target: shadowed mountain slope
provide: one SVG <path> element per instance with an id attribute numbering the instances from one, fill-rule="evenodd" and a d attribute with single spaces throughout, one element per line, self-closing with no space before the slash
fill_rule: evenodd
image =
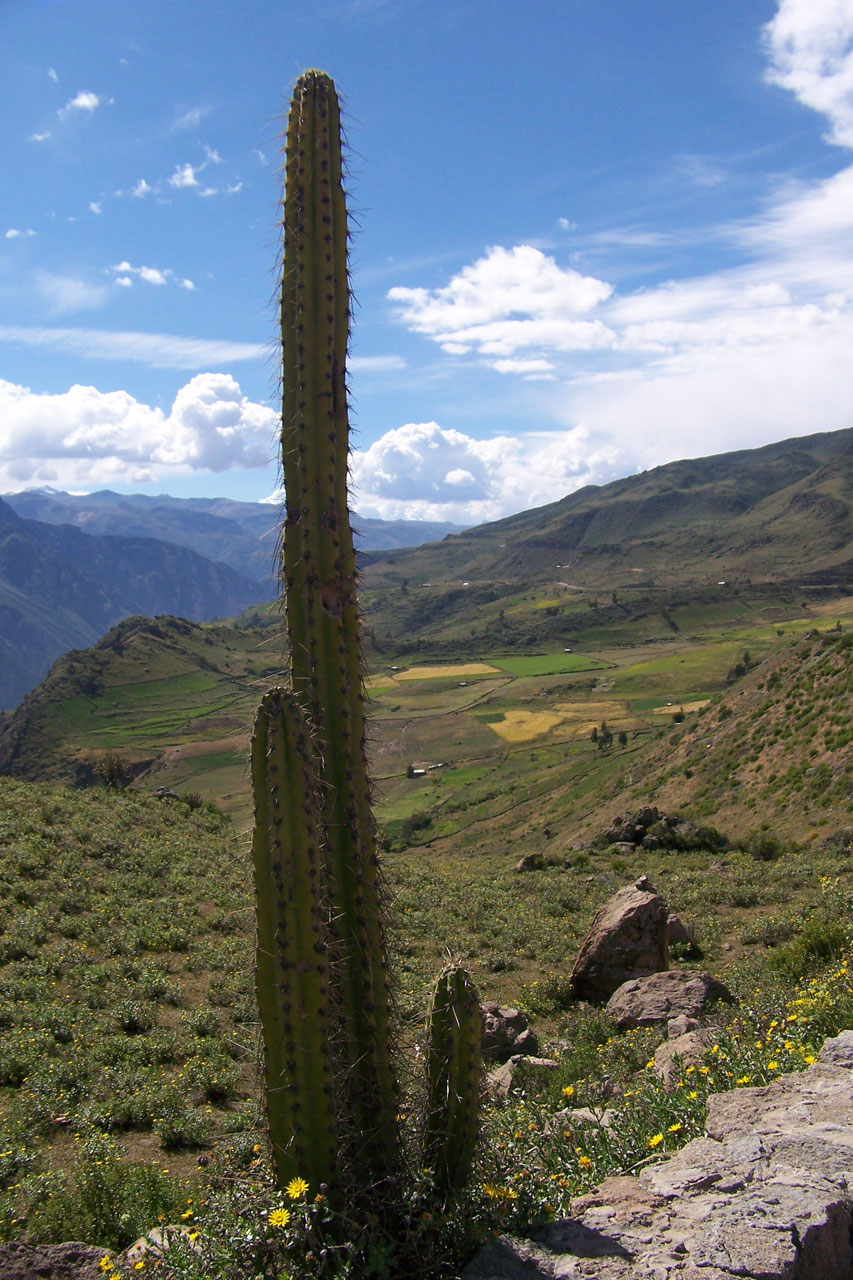
<path id="1" fill-rule="evenodd" d="M 135 614 L 175 613 L 197 621 L 237 613 L 267 596 L 260 585 L 226 565 L 210 561 L 188 549 L 151 538 L 89 535 L 69 525 L 54 525 L 20 518 L 7 503 L 0 503 L 0 706 L 11 707 L 44 676 L 52 661 L 65 650 L 91 644 L 120 618 Z"/>
<path id="2" fill-rule="evenodd" d="M 227 498 L 176 498 L 169 496 L 123 495 L 105 489 L 88 495 L 74 495 L 47 488 L 5 495 L 6 502 L 21 516 L 52 524 L 70 524 L 90 534 L 155 538 L 188 548 L 209 559 L 223 563 L 263 584 L 269 599 L 278 592 L 275 580 L 281 512 L 276 504 L 235 501 Z M 460 526 L 442 522 L 386 521 L 355 516 L 354 520 L 356 543 L 361 553 L 375 553 L 402 547 L 412 547 L 459 531 Z"/>

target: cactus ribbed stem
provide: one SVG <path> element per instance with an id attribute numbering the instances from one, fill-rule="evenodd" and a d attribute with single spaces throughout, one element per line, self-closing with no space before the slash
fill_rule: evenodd
<path id="1" fill-rule="evenodd" d="M 477 991 L 466 970 L 449 965 L 436 980 L 430 1013 L 426 1056 L 427 1096 L 423 1150 L 426 1166 L 432 1169 L 437 1185 L 443 1189 L 462 1187 L 469 1176 L 478 1134 L 482 1071 L 482 1015 Z"/>
<path id="2" fill-rule="evenodd" d="M 346 1067 L 341 1081 L 349 1123 L 341 1141 L 357 1151 L 363 1177 L 369 1183 L 391 1177 L 397 1167 L 397 1095 L 392 1065 L 388 981 L 381 917 L 378 865 L 366 753 L 355 557 L 347 503 L 348 415 L 345 368 L 351 316 L 347 267 L 348 228 L 342 174 L 339 107 L 334 85 L 327 75 L 313 70 L 301 76 L 295 88 L 287 132 L 281 320 L 283 357 L 282 456 L 286 495 L 283 568 L 292 688 L 310 723 L 320 756 L 321 823 L 324 835 L 329 915 L 340 970 L 336 987 L 341 1055 Z"/>
<path id="3" fill-rule="evenodd" d="M 294 697 L 283 689 L 272 689 L 264 695 L 255 720 L 251 761 L 255 806 L 253 857 L 257 907 L 256 986 L 263 1030 L 268 1122 L 279 1185 L 302 1176 L 315 1188 L 335 1181 L 337 1154 L 333 1062 L 330 1047 L 329 949 L 323 913 L 323 868 L 317 809 L 317 753 Z"/>

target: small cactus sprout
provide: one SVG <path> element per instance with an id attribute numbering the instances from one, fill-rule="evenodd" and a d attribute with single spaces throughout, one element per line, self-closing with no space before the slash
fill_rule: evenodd
<path id="1" fill-rule="evenodd" d="M 482 1073 L 482 1045 L 483 1023 L 478 993 L 466 970 L 452 965 L 446 968 L 436 981 L 429 1018 L 426 1056 L 427 1090 L 424 1143 L 424 1163 L 432 1170 L 438 1186 L 445 1189 L 463 1186 L 469 1177 L 478 1134 Z"/>

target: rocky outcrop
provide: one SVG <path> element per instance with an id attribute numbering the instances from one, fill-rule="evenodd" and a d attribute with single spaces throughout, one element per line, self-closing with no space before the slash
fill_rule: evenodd
<path id="1" fill-rule="evenodd" d="M 544 1226 L 533 1241 L 503 1236 L 485 1248 L 463 1273 L 465 1280 L 551 1280 L 555 1277 L 594 1277 L 598 1280 L 829 1280 L 850 1280 L 853 1270 L 853 1030 L 825 1042 L 817 1063 L 802 1073 L 783 1076 L 764 1087 L 739 1089 L 709 1098 L 706 1137 L 695 1139 L 672 1157 L 644 1170 L 638 1177 L 608 1178 L 596 1192 L 573 1203 L 573 1217 Z"/>
<path id="2" fill-rule="evenodd" d="M 533 1056 L 538 1052 L 538 1041 L 534 1032 L 529 1028 L 526 1016 L 519 1009 L 501 1006 L 496 1002 L 482 1002 L 481 1007 L 483 1018 L 483 1057 L 485 1062 L 504 1063 L 515 1055 Z"/>
<path id="3" fill-rule="evenodd" d="M 624 813 L 614 818 L 612 824 L 597 836 L 595 843 L 599 845 L 616 845 L 628 851 L 639 848 L 651 850 L 672 850 L 705 849 L 718 852 L 728 846 L 727 838 L 715 829 L 699 826 L 677 814 L 664 814 L 654 806 L 648 805 L 633 813 Z"/>
<path id="4" fill-rule="evenodd" d="M 624 983 L 614 992 L 606 1006 L 608 1014 L 615 1020 L 620 1031 L 667 1022 L 682 1015 L 691 1018 L 699 1018 L 707 1014 L 717 1001 L 733 1002 L 732 994 L 722 981 L 705 971 L 670 970 L 634 979 Z"/>
<path id="5" fill-rule="evenodd" d="M 570 978 L 572 994 L 577 998 L 603 1004 L 626 981 L 668 969 L 667 932 L 667 907 L 662 897 L 652 889 L 644 877 L 634 885 L 619 890 L 597 913 L 579 953 Z"/>

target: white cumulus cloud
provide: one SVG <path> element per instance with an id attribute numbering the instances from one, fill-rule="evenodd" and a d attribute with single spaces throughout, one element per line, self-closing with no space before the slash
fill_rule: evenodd
<path id="1" fill-rule="evenodd" d="M 530 359 L 541 362 L 545 349 L 586 350 L 613 345 L 615 337 L 600 320 L 583 318 L 612 294 L 611 284 L 558 265 L 554 258 L 526 243 L 509 249 L 493 245 L 482 258 L 463 268 L 447 285 L 434 289 L 394 286 L 387 295 L 398 306 L 400 319 L 413 331 L 427 335 L 453 356 L 475 351 L 491 362 L 500 361 L 504 366 L 497 371 L 507 371 L 505 361 L 520 352 L 531 353 L 517 373 L 547 372 L 543 363 L 530 365 Z"/>
<path id="2" fill-rule="evenodd" d="M 73 386 L 64 394 L 38 394 L 25 387 L 0 380 L 0 484 L 9 489 L 49 483 L 69 488 L 116 483 L 147 483 L 172 475 L 267 466 L 273 453 L 278 415 L 268 407 L 249 401 L 233 378 L 228 374 L 206 373 L 196 375 L 178 391 L 169 413 L 140 402 L 124 391 L 103 392 L 93 386 Z"/>
<path id="3" fill-rule="evenodd" d="M 793 92 L 801 103 L 827 117 L 830 126 L 828 140 L 845 147 L 853 147 L 853 5 L 850 0 L 780 0 L 778 12 L 763 30 L 770 64 L 765 75 L 769 81 Z"/>
<path id="4" fill-rule="evenodd" d="M 170 186 L 177 188 L 190 188 L 199 186 L 197 173 L 202 166 L 194 166 L 189 163 L 183 165 L 176 167 L 175 171 L 168 180 Z"/>
<path id="5" fill-rule="evenodd" d="M 65 119 L 76 113 L 81 113 L 91 114 L 102 104 L 103 100 L 98 94 L 90 91 L 80 91 L 62 107 L 58 111 L 59 119 Z"/>
<path id="6" fill-rule="evenodd" d="M 624 453 L 617 445 L 593 446 L 585 429 L 532 433 L 524 437 L 496 436 L 482 441 L 434 422 L 412 423 L 388 431 L 366 450 L 353 452 L 351 470 L 355 508 L 364 516 L 391 519 L 440 519 L 466 524 L 476 524 L 554 500 L 583 485 L 609 479 L 624 461 Z"/>
<path id="7" fill-rule="evenodd" d="M 116 282 L 125 285 L 132 283 L 132 276 L 145 283 L 158 286 L 166 285 L 168 281 L 174 277 L 174 272 L 169 268 L 162 269 L 145 266 L 135 267 L 125 260 L 118 264 L 108 269 L 118 277 Z M 178 281 L 185 287 L 194 287 L 190 281 Z"/>

